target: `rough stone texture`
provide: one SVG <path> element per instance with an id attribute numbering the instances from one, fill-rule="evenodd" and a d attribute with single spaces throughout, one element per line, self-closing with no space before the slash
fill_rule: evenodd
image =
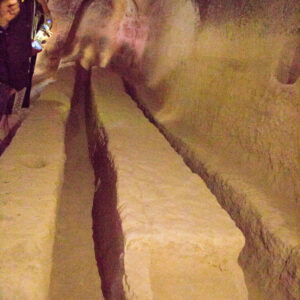
<path id="1" fill-rule="evenodd" d="M 35 75 L 35 81 L 37 82 L 46 78 L 55 73 L 59 66 L 60 61 L 62 57 L 68 60 L 79 60 L 82 66 L 87 69 L 92 65 L 100 65 L 104 67 L 109 63 L 111 58 L 120 47 L 121 45 L 117 38 L 117 34 L 119 30 L 120 24 L 126 13 L 133 6 L 130 0 L 107 1 L 99 0 L 90 0 L 86 1 L 78 0 L 74 0 L 69 2 L 52 0 L 49 5 L 53 19 L 53 26 L 52 30 L 53 34 L 45 46 L 43 51 L 38 57 Z"/>
<path id="2" fill-rule="evenodd" d="M 45 101 L 41 103 L 37 103 L 32 109 L 29 116 L 18 131 L 11 144 L 0 158 L 0 223 L 1 227 L 0 234 L 0 298 L 5 300 L 18 299 L 30 300 L 35 299 L 47 299 L 52 261 L 52 251 L 54 239 L 57 202 L 61 185 L 65 159 L 64 150 L 64 124 L 58 103 Z"/>
<path id="3" fill-rule="evenodd" d="M 144 106 L 150 108 L 151 113 L 148 112 L 168 138 L 172 144 L 185 159 L 193 170 L 201 175 L 222 205 L 230 214 L 246 237 L 246 246 L 243 251 L 240 260 L 244 270 L 248 273 L 249 281 L 256 282 L 262 289 L 264 299 L 299 299 L 299 269 L 299 244 L 300 220 L 299 206 L 293 198 L 283 196 L 297 191 L 298 179 L 297 149 L 299 129 L 299 112 L 292 107 L 297 105 L 299 90 L 299 81 L 293 86 L 285 86 L 272 78 L 268 85 L 266 93 L 269 98 L 268 102 L 262 102 L 252 115 L 252 119 L 260 116 L 262 106 L 271 107 L 273 112 L 265 116 L 263 124 L 257 124 L 255 120 L 248 125 L 239 122 L 231 123 L 232 119 L 241 120 L 239 114 L 235 114 L 235 109 L 225 111 L 228 118 L 227 123 L 218 124 L 223 118 L 213 118 L 209 126 L 209 115 L 214 113 L 215 108 L 211 108 L 201 119 L 206 131 L 195 132 L 191 127 L 194 113 L 190 113 L 191 124 L 177 118 L 181 109 L 175 112 L 168 105 L 156 114 L 155 106 L 150 104 L 154 96 L 145 89 L 138 88 L 137 98 L 141 99 Z M 247 136 L 244 132 L 251 128 L 267 138 L 262 140 L 252 137 L 256 142 L 251 143 L 245 142 L 244 153 L 239 151 L 233 140 L 238 137 L 233 134 L 231 142 L 229 133 L 236 128 L 241 132 L 240 141 L 242 145 Z M 262 165 L 270 162 L 274 163 L 272 169 L 265 169 L 258 173 Z M 206 136 L 210 127 L 219 130 L 217 135 Z M 271 161 L 264 161 L 260 155 L 269 151 Z M 296 169 L 287 172 L 282 169 L 289 164 Z M 278 191 L 278 195 L 270 192 L 270 184 Z M 250 148 L 258 150 L 255 154 L 245 151 Z M 292 104 L 283 104 L 288 98 Z M 174 92 L 175 97 L 180 97 L 180 93 Z M 249 162 L 241 164 L 241 159 Z M 225 153 L 229 148 L 232 152 Z M 241 106 L 238 108 L 242 115 Z M 198 137 L 206 135 L 203 139 Z"/>
<path id="4" fill-rule="evenodd" d="M 113 66 L 136 87 L 140 98 L 158 122 L 163 125 L 179 144 L 183 141 L 189 149 L 182 151 L 198 166 L 198 156 L 190 153 L 192 147 L 216 154 L 212 162 L 227 162 L 231 166 L 225 170 L 219 168 L 207 175 L 211 180 L 211 186 L 226 208 L 248 236 L 246 256 L 241 257 L 246 266 L 252 266 L 252 276 L 261 275 L 260 281 L 270 295 L 280 295 L 298 298 L 297 281 L 299 277 L 298 258 L 299 242 L 287 237 L 298 233 L 298 222 L 300 189 L 299 144 L 299 69 L 299 4 L 297 0 L 244 1 L 240 0 L 225 1 L 173 1 L 169 0 L 157 1 L 136 0 L 141 18 L 147 21 L 149 31 L 144 53 L 139 53 L 140 58 L 138 62 L 131 57 L 134 52 L 131 48 L 113 58 Z M 49 49 L 41 55 L 38 66 L 41 75 L 55 71 L 63 54 L 67 54 L 63 46 L 72 44 L 85 8 L 81 6 L 82 0 L 66 1 L 49 0 L 55 19 L 54 37 L 49 41 Z M 247 189 L 241 193 L 249 199 L 255 199 L 255 213 L 250 203 L 226 185 L 232 179 L 222 176 L 236 171 L 241 187 Z M 88 59 L 95 54 L 89 50 L 84 53 L 83 48 L 71 59 L 77 59 L 85 55 Z M 199 5 L 200 20 L 193 9 L 192 2 Z M 81 28 L 84 36 L 94 24 Z M 272 207 L 265 222 L 265 206 Z M 221 194 L 231 199 L 225 206 Z M 239 206 L 245 202 L 244 213 L 240 215 Z M 102 41 L 109 38 L 104 32 L 99 37 Z M 213 174 L 219 174 L 223 179 L 215 180 Z M 195 23 L 200 24 L 196 32 Z M 206 158 L 200 163 L 206 165 Z M 255 192 L 248 192 L 255 186 Z M 252 194 L 262 195 L 253 198 Z"/>
<path id="5" fill-rule="evenodd" d="M 208 108 L 203 110 L 207 115 L 200 113 L 196 121 L 204 124 L 196 130 L 193 124 L 193 105 L 184 112 L 184 118 L 177 118 L 181 110 L 186 110 L 186 105 L 178 109 L 177 113 L 174 107 L 165 106 L 165 111 L 155 112 L 155 106 L 149 104 L 154 96 L 145 89 L 139 89 L 138 98 L 143 100 L 143 104 L 152 111 L 151 115 L 164 129 L 165 134 L 170 137 L 170 141 L 189 162 L 195 172 L 201 174 L 222 205 L 229 213 L 244 233 L 246 238 L 246 246 L 241 257 L 241 261 L 244 268 L 253 274 L 250 277 L 262 286 L 266 299 L 299 299 L 299 231 L 299 203 L 297 203 L 299 179 L 297 156 L 299 139 L 299 113 L 297 109 L 297 104 L 299 97 L 299 81 L 293 86 L 285 86 L 271 78 L 261 103 L 251 112 L 238 106 L 217 111 L 217 107 L 207 102 Z M 253 120 L 244 124 L 245 114 Z M 170 93 L 177 98 L 181 96 L 174 91 Z M 189 115 L 191 123 L 185 118 Z M 207 155 L 200 155 L 203 150 Z M 253 106 L 254 100 L 248 104 Z M 233 133 L 236 129 L 239 134 Z M 246 141 L 248 138 L 254 142 Z M 222 115 L 227 117 L 222 120 Z"/>
<path id="6" fill-rule="evenodd" d="M 56 219 L 56 230 L 54 246 L 49 298 L 53 300 L 60 299 L 70 299 L 74 300 L 89 299 L 104 299 L 101 290 L 101 282 L 97 267 L 94 248 L 92 224 L 93 223 L 91 215 L 95 190 L 93 169 L 89 159 L 87 143 L 84 108 L 85 102 L 85 78 L 76 67 L 70 66 L 59 70 L 57 76 L 56 81 L 45 89 L 40 96 L 39 101 L 59 102 L 59 108 L 65 119 L 65 132 L 64 145 L 66 158 L 61 190 L 59 197 Z"/>
<path id="7" fill-rule="evenodd" d="M 154 97 L 146 105 L 154 110 L 160 119 L 178 122 L 194 132 L 194 138 L 200 143 L 204 143 L 228 159 L 244 172 L 249 174 L 249 179 L 267 193 L 273 196 L 284 197 L 287 201 L 298 202 L 300 195 L 299 142 L 300 122 L 298 101 L 299 97 L 299 78 L 300 69 L 299 56 L 300 50 L 298 0 L 254 1 L 231 0 L 225 3 L 221 1 L 176 1 L 164 0 L 150 1 L 142 0 L 136 1 L 138 18 L 133 18 L 132 24 L 140 25 L 147 31 L 139 49 L 134 49 L 130 42 L 123 40 L 123 47 L 110 47 L 106 45 L 114 44 L 120 35 L 116 27 L 122 28 L 128 16 L 123 16 L 121 12 L 114 14 L 109 1 L 63 1 L 51 0 L 50 4 L 54 18 L 54 34 L 47 44 L 46 50 L 39 56 L 37 72 L 42 76 L 55 71 L 62 56 L 71 54 L 70 59 L 80 59 L 84 65 L 100 64 L 104 54 L 107 58 L 104 66 L 112 55 L 113 65 L 135 84 L 142 81 L 144 89 Z M 142 34 L 142 30 L 131 31 L 137 36 Z M 129 7 L 132 1 L 122 1 Z M 113 21 L 111 15 L 117 16 Z"/>
<path id="8" fill-rule="evenodd" d="M 147 121 L 142 113 L 125 93 L 119 78 L 111 73 L 94 69 L 92 73 L 92 92 L 94 104 L 94 112 L 98 117 L 99 127 L 104 128 L 107 136 L 107 149 L 116 174 L 116 207 L 121 219 L 121 225 L 124 241 L 124 272 L 123 285 L 127 299 L 248 299 L 242 271 L 237 262 L 239 254 L 243 246 L 243 237 L 227 214 L 219 205 L 202 180 L 188 169 L 181 158 L 176 153 L 153 125 Z"/>
<path id="9" fill-rule="evenodd" d="M 147 105 L 153 108 L 161 119 L 178 122 L 194 132 L 194 138 L 200 143 L 206 143 L 213 151 L 221 149 L 220 154 L 231 160 L 236 166 L 249 174 L 249 179 L 265 191 L 279 197 L 283 197 L 292 202 L 298 202 L 300 195 L 299 177 L 300 171 L 298 156 L 299 148 L 299 85 L 297 81 L 300 72 L 299 53 L 299 9 L 297 0 L 255 1 L 232 0 L 225 3 L 221 1 L 176 1 L 164 0 L 150 1 L 142 0 L 136 1 L 138 18 L 133 18 L 132 24 L 140 25 L 147 31 L 139 49 L 135 49 L 127 40 L 122 41 L 124 48 L 106 46 L 116 43 L 120 34 L 116 27 L 123 26 L 127 17 L 120 12 L 114 14 L 110 1 L 63 1 L 51 0 L 50 5 L 54 18 L 54 34 L 47 44 L 46 50 L 39 56 L 37 72 L 42 76 L 55 71 L 62 56 L 71 54 L 70 59 L 80 59 L 84 65 L 101 64 L 101 60 L 106 56 L 104 66 L 111 56 L 114 64 L 128 80 L 145 83 L 143 88 L 153 95 L 152 99 Z M 137 36 L 142 34 L 142 30 L 131 31 Z M 202 19 L 200 21 L 196 9 L 197 6 Z M 128 0 L 127 5 L 132 7 L 132 1 Z"/>
<path id="10" fill-rule="evenodd" d="M 152 48 L 146 49 L 144 61 L 146 64 L 135 70 L 125 70 L 122 74 L 134 88 L 128 89 L 140 102 L 178 150 L 186 159 L 195 172 L 201 174 L 222 205 L 244 232 L 246 239 L 246 247 L 241 256 L 243 266 L 252 279 L 256 279 L 263 288 L 265 297 L 269 299 L 299 299 L 299 214 L 300 180 L 299 150 L 300 116 L 299 110 L 300 88 L 299 75 L 300 71 L 299 58 L 299 20 L 294 19 L 298 8 L 296 1 L 269 1 L 259 15 L 258 7 L 254 7 L 255 14 L 242 16 L 237 8 L 235 17 L 228 15 L 222 19 L 211 13 L 201 25 L 194 41 L 185 40 L 178 29 L 172 33 L 170 28 L 177 29 L 176 25 L 161 27 L 163 41 L 157 39 L 152 42 L 158 52 L 151 52 Z M 191 50 L 189 54 L 178 53 L 177 44 Z M 155 63 L 161 60 L 166 60 L 162 65 Z M 286 5 L 286 11 L 278 9 Z M 139 81 L 135 78 L 146 78 Z M 166 14 L 166 18 L 173 18 Z M 190 25 L 188 21 L 187 32 Z"/>
<path id="11" fill-rule="evenodd" d="M 193 144 L 190 139 L 177 135 L 176 128 L 168 128 L 158 125 L 174 147 L 183 157 L 192 170 L 201 176 L 218 199 L 222 206 L 227 210 L 246 236 L 246 244 L 240 256 L 239 260 L 245 272 L 247 285 L 249 293 L 249 299 L 274 299 L 278 300 L 285 299 L 299 299 L 300 292 L 299 277 L 300 262 L 299 257 L 299 217 L 299 213 L 292 205 L 288 206 L 282 201 L 275 204 L 270 199 L 251 184 L 246 183 L 246 178 L 230 165 L 230 162 L 226 162 L 198 145 Z"/>
<path id="12" fill-rule="evenodd" d="M 250 24 L 248 28 L 240 28 L 233 25 L 226 25 L 230 28 L 223 27 L 204 28 L 198 36 L 193 52 L 188 58 L 177 57 L 176 50 L 173 58 L 180 61 L 180 65 L 166 71 L 167 63 L 150 75 L 149 82 L 139 85 L 124 73 L 127 78 L 138 88 L 140 97 L 160 122 L 169 123 L 177 123 L 178 128 L 181 132 L 188 130 L 195 142 L 207 145 L 211 150 L 228 159 L 245 173 L 248 173 L 249 179 L 267 193 L 275 197 L 281 197 L 292 203 L 297 203 L 300 193 L 299 181 L 300 169 L 298 157 L 300 124 L 299 109 L 299 80 L 292 84 L 283 84 L 279 82 L 277 76 L 285 82 L 288 72 L 283 69 L 297 68 L 287 59 L 283 59 L 284 53 L 289 52 L 291 61 L 297 57 L 297 36 L 279 35 L 271 35 L 260 38 Z M 155 64 L 156 58 L 152 56 L 148 62 L 150 71 Z M 285 46 L 292 49 L 281 52 Z M 172 61 L 171 57 L 165 59 Z"/>
<path id="13" fill-rule="evenodd" d="M 103 299 L 99 275 L 96 264 L 92 234 L 92 220 L 91 215 L 94 184 L 92 168 L 88 160 L 87 140 L 85 135 L 84 100 L 84 77 L 72 66 L 58 71 L 56 81 L 45 87 L 46 82 L 40 86 L 34 87 L 32 95 L 36 98 L 27 118 L 18 131 L 11 144 L 0 158 L 0 241 L 0 299 L 6 300 L 81 299 Z"/>
<path id="14" fill-rule="evenodd" d="M 262 288 L 265 299 L 299 299 L 299 273 L 300 267 L 299 262 L 299 247 L 300 217 L 298 205 L 282 197 L 277 197 L 272 194 L 260 189 L 261 183 L 256 185 L 245 170 L 246 166 L 242 169 L 237 168 L 235 159 L 208 145 L 204 142 L 200 145 L 193 130 L 188 131 L 188 125 L 167 118 L 163 119 L 163 114 L 156 117 L 155 113 L 149 113 L 167 137 L 172 144 L 185 159 L 189 166 L 203 178 L 223 206 L 230 214 L 246 236 L 246 246 L 243 251 L 240 260 L 244 269 L 249 275 L 250 281 L 255 281 Z M 290 132 L 285 128 L 286 136 L 281 138 L 286 138 L 291 134 L 295 136 L 289 141 L 293 143 L 298 142 L 296 129 Z M 145 93 L 138 93 L 146 107 L 151 100 L 150 96 L 144 97 Z M 276 83 L 276 87 L 292 91 L 295 87 L 283 87 L 281 83 Z M 259 166 L 253 163 L 254 158 L 247 155 L 252 169 Z M 292 124 L 290 128 L 298 125 L 295 119 L 291 118 L 287 121 Z M 288 179 L 296 182 L 298 177 L 292 173 Z M 292 159 L 288 154 L 286 160 Z M 283 185 L 280 191 L 285 192 Z M 267 176 L 265 172 L 259 176 Z M 254 143 L 254 147 L 259 145 Z M 225 151 L 225 147 L 221 149 Z M 288 148 L 288 152 L 292 149 Z"/>

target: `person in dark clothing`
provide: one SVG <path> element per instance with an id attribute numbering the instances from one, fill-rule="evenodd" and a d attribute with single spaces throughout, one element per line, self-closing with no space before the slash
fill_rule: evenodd
<path id="1" fill-rule="evenodd" d="M 28 85 L 30 80 L 30 57 L 35 54 L 32 47 L 32 33 L 34 4 L 34 0 L 0 0 L 0 129 L 2 129 L 2 138 L 7 134 L 8 119 L 7 115 L 11 114 L 12 105 L 13 101 L 11 101 L 17 91 L 19 91 Z M 46 0 L 38 0 L 41 4 L 47 15 L 49 14 L 49 10 L 45 1 Z"/>
<path id="2" fill-rule="evenodd" d="M 29 66 L 29 59 L 32 53 L 31 44 L 31 27 L 30 10 L 28 13 L 28 5 L 22 4 L 18 16 L 9 23 L 6 27 L 2 27 L 0 33 L 1 40 L 0 45 L 0 81 L 17 90 L 19 90 L 25 86 L 27 82 L 27 74 Z M 2 2 L 7 2 L 12 0 L 2 0 Z"/>

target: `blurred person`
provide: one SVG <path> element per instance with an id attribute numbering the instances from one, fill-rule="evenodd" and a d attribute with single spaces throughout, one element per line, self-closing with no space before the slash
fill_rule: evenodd
<path id="1" fill-rule="evenodd" d="M 11 115 L 14 98 L 16 92 L 21 90 L 30 84 L 30 69 L 32 56 L 42 50 L 33 48 L 32 40 L 34 39 L 33 32 L 35 9 L 36 5 L 35 0 L 0 0 L 0 140 L 5 138 L 9 131 L 16 121 Z M 44 14 L 44 19 L 52 22 L 49 9 L 45 0 L 37 0 Z"/>

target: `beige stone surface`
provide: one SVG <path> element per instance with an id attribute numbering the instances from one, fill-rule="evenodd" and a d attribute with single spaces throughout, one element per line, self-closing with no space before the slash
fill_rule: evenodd
<path id="1" fill-rule="evenodd" d="M 246 177 L 233 168 L 229 161 L 225 162 L 219 157 L 193 143 L 190 138 L 179 135 L 176 128 L 159 126 L 170 142 L 185 159 L 192 170 L 202 177 L 223 207 L 227 210 L 233 219 L 246 236 L 246 244 L 239 258 L 240 263 L 245 273 L 250 300 L 299 299 L 299 249 L 300 215 L 293 205 L 287 205 L 284 200 L 275 202 L 254 186 L 248 183 Z"/>
<path id="2" fill-rule="evenodd" d="M 164 132 L 193 169 L 201 175 L 246 236 L 246 245 L 240 258 L 250 280 L 258 279 L 269 299 L 299 298 L 299 199 L 300 195 L 299 138 L 299 30 L 299 21 L 297 1 L 265 1 L 257 5 L 250 1 L 232 7 L 237 1 L 219 3 L 214 1 L 205 8 L 201 1 L 194 1 L 196 7 L 199 2 L 201 19 L 190 1 L 153 1 L 137 0 L 139 12 L 151 29 L 147 36 L 145 52 L 139 54 L 139 61 L 124 55 L 113 61 L 118 66 L 124 77 L 137 87 L 138 95 Z M 185 248 L 187 238 L 203 240 L 202 231 L 196 233 L 182 220 L 191 219 L 196 227 L 201 223 L 194 215 L 194 210 L 183 209 L 180 218 L 176 208 L 168 204 L 162 208 L 153 200 L 156 196 L 153 186 L 162 186 L 161 194 L 162 200 L 168 198 L 170 186 L 181 186 L 178 179 L 162 179 L 151 171 L 157 169 L 160 175 L 176 172 L 177 164 L 164 168 L 156 156 L 141 157 L 125 144 L 130 137 L 136 140 L 130 146 L 144 144 L 143 152 L 161 141 L 140 138 L 134 131 L 141 126 L 131 125 L 134 129 L 126 133 L 124 122 L 108 111 L 100 116 L 109 124 L 110 135 L 114 136 L 113 127 L 127 138 L 120 139 L 120 144 L 113 146 L 119 151 L 124 146 L 129 158 L 142 161 L 135 168 L 127 167 L 122 168 L 124 161 L 116 159 L 117 169 L 144 178 L 141 174 L 146 172 L 155 177 L 151 185 L 146 183 L 140 184 L 133 197 L 137 207 L 120 206 L 118 211 L 123 211 L 126 231 L 125 245 L 130 245 L 124 260 L 128 273 L 124 280 L 128 295 L 145 293 L 144 297 L 166 297 L 174 285 L 193 293 L 180 276 L 169 277 L 172 272 L 171 264 L 180 273 L 202 263 L 202 256 L 186 259 L 172 256 L 173 251 L 168 249 L 174 238 L 180 245 L 179 250 L 195 252 L 195 243 L 191 249 Z M 100 34 L 95 34 L 98 27 L 91 20 L 99 20 L 105 25 L 102 18 L 92 14 L 100 0 L 84 15 L 85 6 L 80 7 L 82 0 L 63 1 L 49 0 L 54 19 L 54 34 L 47 44 L 47 49 L 39 55 L 37 73 L 42 79 L 55 72 L 62 56 L 71 54 L 71 60 L 83 57 L 86 67 L 97 62 L 99 53 L 81 43 L 88 32 L 91 39 L 96 35 L 96 40 L 107 41 L 109 29 L 100 28 Z M 49 146 L 42 149 L 38 146 L 38 153 L 33 152 L 30 147 L 36 145 L 28 142 L 17 151 L 8 149 L 0 162 L 0 188 L 3 236 L 7 240 L 3 245 L 3 266 L 8 269 L 13 267 L 12 259 L 6 260 L 6 250 L 18 242 L 13 237 L 18 235 L 9 225 L 16 222 L 11 215 L 13 211 L 18 211 L 14 204 L 27 207 L 22 200 L 10 201 L 14 187 L 21 194 L 19 181 L 32 185 L 33 179 L 49 178 L 43 172 L 48 169 L 53 173 L 62 174 L 57 162 L 62 158 Z M 44 120 L 38 116 L 42 114 L 60 130 L 57 120 L 59 113 L 66 121 L 72 89 L 63 90 L 75 78 L 72 72 L 58 83 L 59 91 L 52 91 L 47 102 L 38 104 L 27 122 L 44 126 Z M 216 243 L 218 250 L 223 241 L 215 241 L 212 237 L 216 233 L 212 232 L 206 247 L 200 251 L 209 253 Z M 27 134 L 31 142 L 31 134 L 38 138 L 44 133 L 33 131 L 25 124 L 18 133 Z M 115 95 L 115 84 L 108 83 L 109 87 L 100 91 L 107 94 L 109 99 Z M 185 184 L 186 188 L 193 190 L 197 176 L 188 175 L 192 178 Z M 146 191 L 151 196 L 148 205 L 141 204 Z M 28 277 L 22 277 L 21 284 L 29 287 L 31 272 Z M 190 196 L 189 200 L 194 208 L 196 190 Z M 219 224 L 216 220 L 204 218 L 203 223 Z M 4 285 L 5 293 L 10 293 L 14 286 Z M 111 104 L 110 110 L 119 111 L 119 104 Z M 172 224 L 163 235 L 158 229 Z M 126 221 L 137 215 L 136 225 Z M 192 269 L 193 278 L 204 276 Z M 159 278 L 163 278 L 167 283 L 162 290 Z M 10 279 L 11 273 L 4 271 L 1 276 Z M 44 147 L 51 134 L 42 137 Z M 56 188 L 52 180 L 46 192 Z M 155 217 L 148 214 L 150 206 L 156 213 Z M 80 30 L 76 26 L 83 15 L 83 21 Z M 63 102 L 53 102 L 56 94 Z M 148 240 L 153 241 L 154 249 L 148 246 Z M 117 251 L 116 258 L 122 261 L 122 255 Z M 12 145 L 21 143 L 17 136 Z M 114 30 L 108 41 L 116 38 Z M 121 188 L 118 192 L 122 195 L 128 193 Z M 181 270 L 181 261 L 185 264 L 187 269 Z M 97 193 L 101 183 L 97 177 Z M 159 264 L 164 264 L 164 272 L 160 270 Z M 181 200 L 174 200 L 175 206 L 180 204 Z M 38 269 L 50 267 L 33 265 Z M 48 279 L 39 278 L 45 285 Z M 17 177 L 16 165 L 21 171 Z M 128 180 L 129 187 L 136 184 Z M 150 269 L 140 262 L 144 260 Z M 173 190 L 180 195 L 183 191 Z M 182 230 L 185 234 L 176 236 Z M 30 197 L 35 193 L 30 189 Z M 129 121 L 132 115 L 127 112 Z M 124 182 L 118 182 L 123 188 Z M 49 215 L 55 209 L 51 207 Z M 162 238 L 166 242 L 161 246 Z M 49 237 L 44 242 L 50 243 Z"/>
<path id="3" fill-rule="evenodd" d="M 55 222 L 58 197 L 60 190 L 64 167 L 65 156 L 64 151 L 64 123 L 56 103 L 43 102 L 35 105 L 14 138 L 10 146 L 0 158 L 0 190 L 1 212 L 0 249 L 0 298 L 5 300 L 20 299 L 47 299 L 52 261 L 52 252 L 55 230 Z"/>
<path id="4" fill-rule="evenodd" d="M 56 228 L 53 251 L 53 256 L 51 276 L 49 291 L 49 299 L 55 300 L 66 299 L 78 300 L 85 299 L 98 300 L 103 299 L 101 288 L 101 281 L 98 273 L 97 264 L 95 257 L 92 226 L 93 222 L 91 214 L 95 189 L 94 182 L 94 173 L 88 156 L 87 141 L 85 123 L 85 116 L 83 107 L 85 103 L 82 92 L 85 89 L 73 65 L 59 70 L 53 83 L 45 88 L 39 98 L 39 102 L 49 101 L 50 102 L 59 102 L 60 111 L 65 121 L 65 127 L 64 146 L 66 159 L 65 161 L 63 177 L 61 181 L 61 189 L 58 198 L 58 205 L 56 217 Z"/>
<path id="5" fill-rule="evenodd" d="M 81 299 L 103 299 L 100 281 L 95 258 L 92 236 L 92 221 L 91 214 L 94 190 L 94 181 L 93 170 L 89 162 L 85 129 L 85 120 L 82 106 L 70 107 L 71 100 L 75 101 L 80 95 L 80 85 L 74 90 L 76 74 L 73 67 L 58 71 L 56 81 L 46 87 L 35 102 L 26 119 L 18 131 L 11 144 L 0 158 L 0 226 L 0 300 Z M 34 87 L 33 94 L 35 99 L 41 91 L 39 87 Z"/>
<path id="6" fill-rule="evenodd" d="M 300 294 L 299 277 L 299 228 L 300 164 L 299 157 L 300 125 L 299 102 L 300 98 L 299 35 L 299 16 L 294 13 L 299 10 L 294 1 L 284 10 L 278 9 L 285 6 L 285 1 L 279 1 L 269 6 L 265 3 L 263 7 L 263 16 L 258 13 L 245 18 L 238 16 L 239 8 L 231 11 L 237 14 L 237 18 L 226 18 L 226 8 L 221 6 L 220 15 L 209 14 L 207 21 L 202 23 L 193 41 L 180 35 L 181 29 L 170 33 L 170 26 L 160 27 L 162 39 L 154 39 L 145 56 L 146 65 L 141 64 L 140 69 L 123 71 L 123 75 L 131 84 L 131 91 L 146 111 L 193 170 L 201 175 L 222 205 L 229 213 L 246 237 L 246 245 L 240 258 L 243 267 L 249 277 L 248 284 L 253 285 L 254 281 L 263 288 L 263 299 L 298 299 Z M 191 50 L 189 56 L 178 55 L 177 44 Z M 160 45 L 174 50 L 166 51 L 166 58 L 152 49 L 160 49 Z M 188 32 L 191 21 L 183 25 Z M 166 59 L 161 65 L 155 62 Z M 136 78 L 144 78 L 148 79 L 137 81 Z M 209 9 L 217 8 L 212 4 Z M 177 22 L 171 27 L 176 29 Z M 173 62 L 168 66 L 167 61 Z"/>
<path id="7" fill-rule="evenodd" d="M 280 50 L 286 41 L 281 37 L 270 36 L 261 41 L 253 32 L 253 43 L 256 47 L 251 48 L 248 40 L 239 39 L 235 44 L 229 40 L 209 39 L 209 36 L 217 33 L 202 31 L 202 35 L 207 44 L 198 45 L 200 50 L 154 89 L 150 90 L 147 86 L 137 86 L 137 97 L 155 120 L 173 145 L 179 151 L 195 172 L 201 175 L 224 207 L 242 230 L 246 238 L 246 246 L 241 255 L 241 262 L 250 279 L 251 284 L 255 281 L 263 289 L 263 297 L 254 299 L 299 299 L 299 294 L 299 218 L 299 134 L 300 130 L 299 99 L 299 80 L 289 85 L 279 82 L 272 66 L 277 65 L 280 52 L 272 52 L 275 42 Z M 264 67 L 253 58 L 260 57 L 260 50 L 265 54 L 264 59 L 271 60 L 263 63 Z M 228 56 L 234 56 L 245 55 L 243 59 L 228 60 Z M 269 56 L 264 51 L 269 48 L 273 56 Z M 209 47 L 219 41 L 220 45 L 216 48 Z M 244 51 L 245 43 L 249 45 L 248 50 Z M 226 47 L 232 48 L 231 55 Z M 201 51 L 207 54 L 201 58 Z M 265 45 L 262 51 L 260 42 Z M 214 57 L 206 56 L 210 52 Z"/>
<path id="8" fill-rule="evenodd" d="M 171 147 L 155 127 L 147 121 L 136 105 L 125 93 L 120 79 L 111 73 L 94 69 L 92 75 L 92 90 L 95 112 L 99 119 L 99 126 L 103 127 L 107 135 L 109 151 L 117 177 L 117 209 L 120 215 L 124 242 L 124 287 L 127 299 L 180 299 L 184 295 L 185 299 L 248 299 L 243 274 L 237 260 L 244 243 L 244 238 L 228 215 L 220 206 L 202 180 L 188 169 L 182 159 Z"/>

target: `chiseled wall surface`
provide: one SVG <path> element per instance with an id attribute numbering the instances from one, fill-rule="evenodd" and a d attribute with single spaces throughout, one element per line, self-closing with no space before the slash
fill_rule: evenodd
<path id="1" fill-rule="evenodd" d="M 251 0 L 232 0 L 228 1 L 214 0 L 181 1 L 165 0 L 124 0 L 129 6 L 138 8 L 131 11 L 127 9 L 123 19 L 119 17 L 111 23 L 109 17 L 113 15 L 111 2 L 98 0 L 84 2 L 80 0 L 64 1 L 50 0 L 49 4 L 54 16 L 54 35 L 48 42 L 46 50 L 40 55 L 36 75 L 57 69 L 60 57 L 69 55 L 71 60 L 79 59 L 88 64 L 101 64 L 101 52 L 111 51 L 112 60 L 110 65 L 122 73 L 127 80 L 136 87 L 141 99 L 157 120 L 166 126 L 174 126 L 193 142 L 206 147 L 208 151 L 219 155 L 246 175 L 249 180 L 272 196 L 276 195 L 292 204 L 299 203 L 300 187 L 299 134 L 300 130 L 299 101 L 300 35 L 299 30 L 300 16 L 298 0 L 269 0 L 265 1 Z M 124 26 L 118 31 L 109 29 L 113 23 L 122 21 Z M 91 41 L 98 47 L 86 47 Z M 106 49 L 111 43 L 112 49 Z"/>
<path id="2" fill-rule="evenodd" d="M 294 204 L 300 202 L 300 190 L 299 181 L 300 171 L 299 150 L 300 114 L 299 110 L 300 98 L 299 66 L 300 58 L 299 8 L 297 2 L 280 0 L 261 4 L 251 1 L 243 6 L 242 1 L 232 1 L 225 7 L 213 0 L 210 4 L 196 6 L 202 13 L 202 21 L 195 19 L 195 7 L 191 2 L 182 1 L 177 3 L 175 8 L 166 1 L 159 8 L 156 13 L 146 12 L 150 19 L 150 31 L 146 50 L 142 61 L 138 63 L 128 80 L 135 86 L 139 97 L 151 112 L 156 120 L 166 126 L 177 128 L 194 143 L 198 143 L 237 167 L 252 182 L 272 196 L 276 195 Z M 145 78 L 137 83 L 135 78 Z"/>

